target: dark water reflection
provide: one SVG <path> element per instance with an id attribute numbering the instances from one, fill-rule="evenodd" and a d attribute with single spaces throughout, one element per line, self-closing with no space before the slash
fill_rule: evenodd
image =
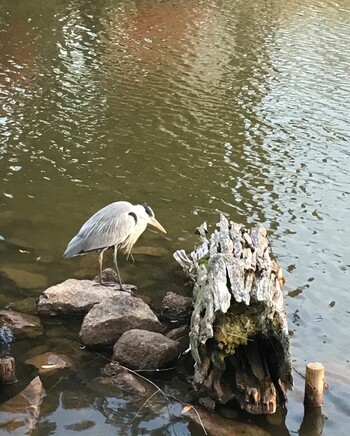
<path id="1" fill-rule="evenodd" d="M 324 412 L 329 418 L 324 426 L 329 434 L 345 435 L 349 419 L 350 370 L 348 325 L 350 313 L 349 280 L 349 118 L 350 114 L 349 91 L 349 4 L 345 1 L 280 2 L 204 1 L 50 1 L 14 2 L 7 0 L 0 4 L 0 139 L 1 198 L 0 207 L 1 305 L 20 304 L 27 297 L 26 311 L 33 311 L 35 297 L 47 286 L 70 277 L 92 277 L 97 271 L 96 257 L 90 256 L 68 262 L 61 259 L 64 248 L 81 223 L 97 209 L 118 198 L 135 202 L 148 201 L 168 231 L 166 238 L 148 231 L 138 243 L 140 253 L 135 255 L 136 263 L 122 263 L 124 278 L 133 280 L 155 304 L 168 288 L 185 293 L 171 253 L 179 247 L 190 249 L 196 240 L 192 230 L 206 219 L 213 226 L 221 210 L 233 220 L 248 224 L 259 221 L 268 228 L 274 248 L 287 279 L 287 307 L 295 368 L 303 373 L 306 361 L 323 361 L 331 388 L 326 394 Z M 88 378 L 102 363 L 97 359 L 96 364 L 83 366 L 50 390 L 40 425 L 42 434 L 50 430 L 58 434 L 76 432 L 74 424 L 86 421 L 86 434 L 138 433 L 130 423 L 139 406 L 114 397 L 91 397 Z M 171 434 L 163 402 L 154 402 L 154 413 L 137 421 L 140 434 Z M 291 394 L 285 424 L 291 433 L 298 430 L 302 419 L 302 379 L 296 375 L 296 390 Z M 69 346 L 63 340 L 66 321 L 62 321 L 58 330 L 47 325 L 46 334 L 35 345 L 55 350 Z M 272 426 L 266 419 L 260 425 L 275 434 L 281 434 L 285 421 Z M 15 351 L 19 356 L 33 348 L 33 344 L 17 342 Z M 176 433 L 189 434 L 181 419 Z M 71 335 L 71 350 L 78 346 L 75 335 Z M 173 414 L 180 415 L 181 406 L 174 404 Z M 22 371 L 29 381 L 30 369 L 23 366 Z M 81 354 L 75 358 L 81 364 Z"/>

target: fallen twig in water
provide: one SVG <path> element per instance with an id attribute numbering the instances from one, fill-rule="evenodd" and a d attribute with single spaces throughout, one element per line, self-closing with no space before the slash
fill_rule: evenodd
<path id="1" fill-rule="evenodd" d="M 146 372 L 165 372 L 170 371 L 176 369 L 175 367 L 168 367 L 170 368 L 157 369 L 159 368 L 153 369 L 145 369 L 133 370 L 138 373 Z"/>
<path id="2" fill-rule="evenodd" d="M 157 394 L 161 391 L 157 390 L 152 394 L 148 398 L 142 405 L 132 420 L 132 424 L 138 416 L 141 411 L 146 404 Z"/>

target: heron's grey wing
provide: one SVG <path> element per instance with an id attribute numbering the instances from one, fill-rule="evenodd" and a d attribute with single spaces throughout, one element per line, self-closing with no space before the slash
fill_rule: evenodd
<path id="1" fill-rule="evenodd" d="M 131 233 L 135 226 L 135 220 L 133 216 L 129 214 L 133 209 L 131 204 L 127 202 L 115 202 L 105 207 L 94 214 L 82 227 L 78 233 L 71 241 L 68 245 L 64 255 L 66 258 L 71 257 L 91 251 L 100 250 L 107 247 L 121 244 Z"/>

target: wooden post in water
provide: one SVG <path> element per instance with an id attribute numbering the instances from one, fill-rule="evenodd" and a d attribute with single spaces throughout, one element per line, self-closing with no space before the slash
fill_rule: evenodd
<path id="1" fill-rule="evenodd" d="M 7 357 L 0 358 L 0 383 L 3 384 L 10 384 L 15 383 L 18 381 L 16 377 L 15 368 L 15 360 L 14 358 L 10 356 L 5 356 Z"/>
<path id="2" fill-rule="evenodd" d="M 304 405 L 310 407 L 318 407 L 322 406 L 323 402 L 324 380 L 324 366 L 320 363 L 308 363 L 306 367 L 305 382 L 305 388 Z"/>
<path id="3" fill-rule="evenodd" d="M 325 367 L 320 363 L 313 363 L 309 362 L 306 367 L 305 380 L 304 411 L 304 416 L 303 421 L 299 430 L 299 436 L 307 436 L 311 434 L 317 436 L 321 436 L 323 432 L 324 418 L 322 412 L 324 384 L 324 377 Z"/>

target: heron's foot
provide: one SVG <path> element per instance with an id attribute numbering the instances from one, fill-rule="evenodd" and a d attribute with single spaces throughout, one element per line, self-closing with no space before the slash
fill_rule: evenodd
<path id="1" fill-rule="evenodd" d="M 105 286 L 115 288 L 116 291 L 119 291 L 126 292 L 132 296 L 135 296 L 133 289 L 136 290 L 136 289 L 137 288 L 132 285 L 126 285 L 120 284 L 116 282 L 110 281 L 99 280 L 92 285 L 95 286 Z"/>
<path id="2" fill-rule="evenodd" d="M 116 282 L 99 281 L 98 281 L 92 285 L 96 286 L 100 286 L 115 287 L 120 287 L 120 285 Z"/>
<path id="3" fill-rule="evenodd" d="M 126 292 L 132 296 L 134 297 L 135 295 L 132 289 L 128 289 L 126 286 L 122 285 L 121 286 L 118 290 L 121 291 Z"/>

